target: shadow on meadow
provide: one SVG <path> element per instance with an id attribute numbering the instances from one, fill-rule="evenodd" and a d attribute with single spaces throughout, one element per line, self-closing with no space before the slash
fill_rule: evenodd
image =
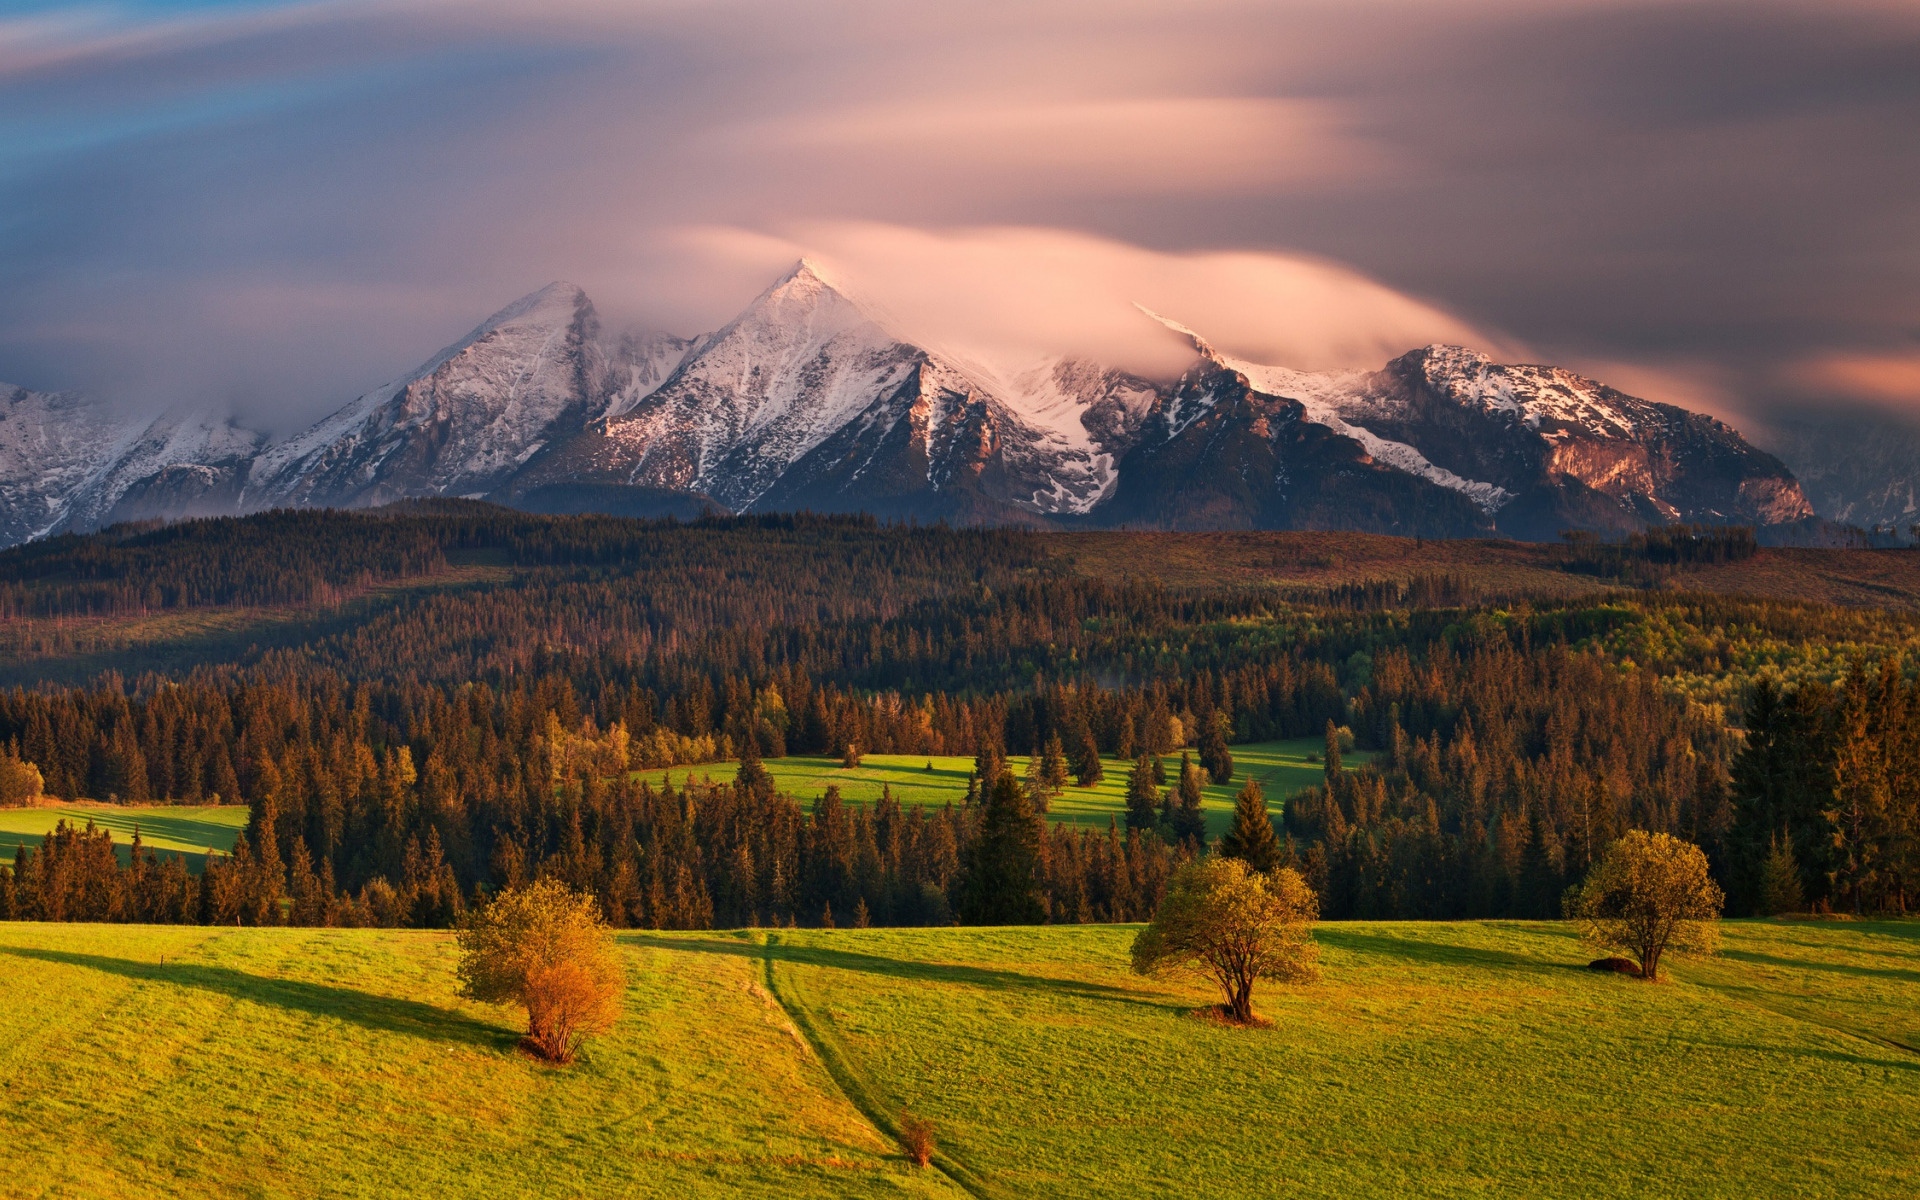
<path id="1" fill-rule="evenodd" d="M 1920 970 L 1900 968 L 1864 966 L 1820 960 L 1808 957 L 1791 957 L 1738 948 L 1722 947 L 1721 956 L 1735 961 L 1800 970 L 1834 973 L 1863 978 L 1876 978 L 1920 982 Z"/>
<path id="2" fill-rule="evenodd" d="M 1571 935 L 1549 926 L 1530 928 L 1503 922 L 1492 927 L 1504 932 L 1525 934 L 1546 941 L 1535 954 L 1401 936 L 1378 927 L 1369 928 L 1365 922 L 1335 922 L 1316 925 L 1313 935 L 1322 945 L 1363 957 L 1384 957 L 1421 965 L 1489 968 L 1538 974 L 1560 974 L 1569 969 L 1584 969 L 1588 958 Z"/>
<path id="3" fill-rule="evenodd" d="M 660 950 L 718 954 L 856 972 L 909 981 L 959 984 L 997 991 L 1019 991 L 1117 1003 L 1157 1009 L 1191 1007 L 1187 1003 L 1167 1004 L 1124 988 L 1078 980 L 1032 975 L 1014 971 L 959 964 L 924 962 L 781 941 L 776 933 L 767 936 L 764 943 L 706 938 L 665 937 L 641 933 L 624 935 L 623 941 Z"/>
<path id="4" fill-rule="evenodd" d="M 424 1002 L 389 997 L 328 985 L 252 974 L 220 966 L 179 962 L 157 963 L 65 951 L 22 947 L 0 947 L 0 954 L 96 970 L 132 980 L 185 987 L 313 1015 L 333 1018 L 371 1030 L 491 1049 L 511 1049 L 520 1039 L 520 1033 L 490 1025 Z"/>

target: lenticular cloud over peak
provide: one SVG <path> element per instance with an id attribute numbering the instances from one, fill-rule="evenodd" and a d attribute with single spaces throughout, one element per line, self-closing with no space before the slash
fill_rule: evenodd
<path id="1" fill-rule="evenodd" d="M 696 229 L 684 234 L 688 244 L 725 262 L 777 263 L 803 257 L 902 336 L 980 364 L 1006 379 L 1038 360 L 1058 356 L 1090 358 L 1158 379 L 1178 374 L 1193 359 L 1190 346 L 1141 314 L 1141 306 L 1176 318 L 1240 357 L 1305 369 L 1369 367 L 1410 348 L 1435 342 L 1463 343 L 1496 352 L 1511 351 L 1514 343 L 1336 263 L 1299 255 L 1264 252 L 1169 253 L 1067 230 L 1022 226 L 929 230 L 875 223 L 840 222 L 809 224 L 780 239 L 735 229 Z"/>

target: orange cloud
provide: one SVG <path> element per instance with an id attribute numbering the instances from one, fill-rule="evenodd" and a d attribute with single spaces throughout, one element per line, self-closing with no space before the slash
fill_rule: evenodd
<path id="1" fill-rule="evenodd" d="M 1888 353 L 1834 353 L 1799 363 L 1790 373 L 1794 381 L 1810 390 L 1834 392 L 1850 398 L 1903 407 L 1920 407 L 1920 350 Z"/>
<path id="2" fill-rule="evenodd" d="M 1223 350 L 1256 361 L 1305 369 L 1373 367 L 1412 347 L 1443 340 L 1512 354 L 1512 344 L 1335 262 L 1272 252 L 1167 253 L 1072 231 L 1029 227 L 993 227 L 938 231 L 867 222 L 810 223 L 779 236 L 728 228 L 689 229 L 682 235 L 685 252 L 722 264 L 729 275 L 751 270 L 765 276 L 802 255 L 822 261 L 836 281 L 912 341 L 964 358 L 1005 378 L 1045 356 L 1082 355 L 1154 376 L 1174 375 L 1192 360 L 1190 347 L 1139 312 L 1140 304 L 1194 327 Z"/>

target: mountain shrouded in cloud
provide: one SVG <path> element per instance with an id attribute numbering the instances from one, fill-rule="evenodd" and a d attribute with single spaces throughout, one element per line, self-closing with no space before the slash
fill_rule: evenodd
<path id="1" fill-rule="evenodd" d="M 27 3 L 0 19 L 0 378 L 45 395 L 76 393 L 141 427 L 168 409 L 228 415 L 277 434 L 301 429 L 470 330 L 479 311 L 559 277 L 579 283 L 609 329 L 716 331 L 800 252 L 864 285 L 903 336 L 1011 387 L 1002 364 L 1044 344 L 1142 374 L 1183 351 L 1175 338 L 1127 333 L 1125 305 L 1137 301 L 1194 325 L 1235 356 L 1299 368 L 1377 366 L 1413 346 L 1445 341 L 1570 364 L 1730 419 L 1814 474 L 1846 439 L 1834 399 L 1871 399 L 1891 425 L 1920 428 L 1911 357 L 1920 319 L 1920 151 L 1920 10 L 1877 0 L 1405 4 L 1402 0 L 1078 4 L 1057 0 L 922 6 L 732 0 L 700 5 L 561 0 L 535 6 L 486 0 L 136 0 L 112 6 Z M 1898 470 L 1870 490 L 1906 495 Z"/>
<path id="2" fill-rule="evenodd" d="M 591 299 L 576 285 L 555 282 L 514 302 L 398 380 L 369 392 L 289 438 L 264 439 L 206 417 L 102 427 L 85 401 L 14 389 L 0 412 L 0 485 L 23 518 L 4 531 L 11 541 L 127 520 L 307 506 L 360 507 L 413 498 L 480 497 L 548 512 L 839 511 L 924 520 L 1065 527 L 1128 525 L 1181 529 L 1320 528 L 1441 536 L 1553 537 L 1570 528 L 1616 533 L 1677 521 L 1792 526 L 1813 515 L 1793 475 L 1717 419 L 1633 397 L 1557 367 L 1503 365 L 1473 348 L 1434 342 L 1372 369 L 1302 370 L 1233 355 L 1211 336 L 1141 305 L 1077 316 L 1065 308 L 1037 327 L 1018 320 L 1023 310 L 949 314 L 953 305 L 997 303 L 1059 273 L 1039 253 L 1063 243 L 1021 230 L 1007 241 L 1043 265 L 925 306 L 923 294 L 888 280 L 866 290 L 806 259 L 793 264 L 720 329 L 691 338 L 640 332 L 609 336 Z M 1344 273 L 1289 263 L 1258 278 L 1427 320 L 1443 320 Z M 1076 296 L 1061 283 L 1042 291 L 1038 304 L 1104 306 L 1123 272 Z M 1164 284 L 1153 296 L 1207 311 L 1206 297 Z M 1103 336 L 1114 348 L 1149 347 L 1129 364 L 1096 356 Z M 906 302 L 905 318 L 873 298 L 876 291 Z M 995 245 L 994 234 L 974 233 L 959 246 Z"/>

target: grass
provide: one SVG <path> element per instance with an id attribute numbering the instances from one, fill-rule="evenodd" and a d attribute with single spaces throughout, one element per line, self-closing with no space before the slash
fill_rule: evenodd
<path id="1" fill-rule="evenodd" d="M 1920 925 L 1730 922 L 1720 960 L 1675 964 L 1673 982 L 1655 986 L 1581 969 L 1589 954 L 1557 923 L 1323 925 L 1324 981 L 1256 996 L 1270 1030 L 1230 1029 L 1191 1015 L 1214 997 L 1189 982 L 1135 979 L 1125 969 L 1130 927 L 621 934 L 632 975 L 626 1018 L 565 1072 L 539 1066 L 517 1052 L 511 1014 L 454 1001 L 450 937 L 426 932 L 178 929 L 0 924 L 0 1132 L 8 1150 L 8 1195 L 435 1196 L 973 1195 L 1016 1197 L 1463 1195 L 1892 1196 L 1920 1189 Z M 915 1173 L 892 1137 L 904 1111 L 934 1123 L 936 1170 Z"/>
<path id="2" fill-rule="evenodd" d="M 127 860 L 130 844 L 137 828 L 144 846 L 164 853 L 180 853 L 187 857 L 190 869 L 199 870 L 209 849 L 230 853 L 250 814 L 246 805 L 197 806 L 147 805 L 140 806 L 76 803 L 0 809 L 0 857 L 10 864 L 18 845 L 38 846 L 62 819 L 81 828 L 89 821 L 111 832 L 123 862 Z"/>
<path id="3" fill-rule="evenodd" d="M 930 808 L 963 801 L 974 761 L 971 756 L 870 755 L 863 756 L 861 767 L 847 770 L 839 758 L 792 757 L 764 762 L 779 788 L 808 803 L 835 784 L 848 804 L 866 805 L 877 801 L 885 785 L 903 806 L 925 805 Z M 1210 838 L 1220 836 L 1230 824 L 1234 797 L 1249 774 L 1260 782 L 1272 814 L 1279 817 L 1286 796 L 1324 781 L 1324 770 L 1317 760 L 1324 748 L 1323 737 L 1231 746 L 1236 772 L 1231 784 L 1205 786 L 1203 794 Z M 1103 759 L 1104 780 L 1090 789 L 1070 786 L 1050 804 L 1050 820 L 1105 829 L 1111 816 L 1124 824 L 1126 782 L 1133 765 L 1130 760 Z M 670 778 L 678 784 L 689 776 L 731 781 L 737 770 L 737 762 L 645 771 L 643 776 L 657 783 Z M 1177 780 L 1179 755 L 1165 756 L 1169 785 Z M 1024 777 L 1028 756 L 1009 756 L 1014 771 Z"/>

